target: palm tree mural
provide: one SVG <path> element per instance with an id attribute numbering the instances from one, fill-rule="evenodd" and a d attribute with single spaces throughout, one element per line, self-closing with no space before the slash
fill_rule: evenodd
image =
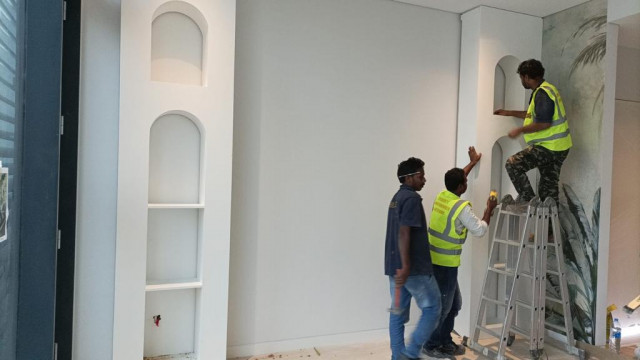
<path id="1" fill-rule="evenodd" d="M 597 269 L 599 232 L 600 188 L 594 193 L 591 221 L 586 215 L 584 207 L 571 187 L 563 183 L 562 188 L 567 201 L 560 204 L 559 217 L 563 242 L 562 246 L 565 259 L 565 263 L 569 293 L 571 301 L 571 311 L 574 329 L 574 335 L 576 339 L 584 342 L 594 344 L 594 335 L 596 308 Z M 547 320 L 558 325 L 563 325 L 562 306 L 548 306 Z M 551 297 L 560 298 L 558 278 L 550 274 L 548 278 L 547 292 Z"/>
<path id="2" fill-rule="evenodd" d="M 600 188 L 596 189 L 593 196 L 592 213 L 590 219 L 585 212 L 583 204 L 569 184 L 562 184 L 561 188 L 564 198 L 559 205 L 559 216 L 563 242 L 562 246 L 565 259 L 568 287 L 571 303 L 571 311 L 575 339 L 590 344 L 595 344 L 596 311 L 597 269 L 599 236 Z M 578 42 L 587 43 L 572 61 L 569 73 L 570 79 L 586 66 L 599 65 L 604 58 L 606 50 L 606 29 L 607 17 L 605 7 L 603 11 L 588 17 L 571 33 L 561 51 L 561 57 L 569 45 Z M 563 324 L 562 308 L 551 304 L 547 304 L 547 320 L 553 323 Z M 592 108 L 596 129 L 601 127 L 602 115 L 595 114 L 598 105 L 602 103 L 604 91 L 604 84 L 602 84 L 594 100 Z M 548 276 L 547 290 L 550 296 L 558 297 L 559 286 L 557 277 Z"/>
<path id="3" fill-rule="evenodd" d="M 590 38 L 587 46 L 583 48 L 572 64 L 569 76 L 570 78 L 577 69 L 586 65 L 594 65 L 599 63 L 603 60 L 606 53 L 606 32 L 607 14 L 603 15 L 598 15 L 588 18 L 572 35 L 568 42 L 573 41 L 587 33 L 595 32 Z M 591 111 L 595 111 L 596 106 L 602 99 L 604 91 L 604 84 L 602 84 Z M 563 47 L 562 53 L 565 52 Z"/>

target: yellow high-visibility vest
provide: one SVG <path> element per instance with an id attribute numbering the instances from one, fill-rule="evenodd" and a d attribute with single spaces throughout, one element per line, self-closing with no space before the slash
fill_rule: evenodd
<path id="1" fill-rule="evenodd" d="M 531 99 L 523 125 L 526 126 L 533 123 L 535 116 L 535 97 L 538 91 L 542 90 L 546 92 L 555 105 L 551 126 L 544 130 L 532 133 L 524 134 L 524 140 L 530 145 L 538 145 L 553 151 L 563 151 L 572 147 L 572 142 L 565 110 L 562 99 L 557 89 L 550 83 L 544 81 L 534 92 Z"/>
<path id="2" fill-rule="evenodd" d="M 431 259 L 433 264 L 442 266 L 453 267 L 458 267 L 460 264 L 460 255 L 462 251 L 462 245 L 466 241 L 467 233 L 466 227 L 461 234 L 457 233 L 455 227 L 455 221 L 465 206 L 472 206 L 469 201 L 463 200 L 453 193 L 447 190 L 444 190 L 438 194 L 433 206 L 428 232 L 429 238 Z"/>

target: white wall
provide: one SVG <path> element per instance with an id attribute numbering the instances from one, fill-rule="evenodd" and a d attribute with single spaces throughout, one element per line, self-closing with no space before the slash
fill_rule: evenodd
<path id="1" fill-rule="evenodd" d="M 112 359 L 113 310 L 116 215 L 118 128 L 119 110 L 120 0 L 83 0 L 82 8 L 79 131 L 76 247 L 73 346 L 73 359 Z"/>
<path id="2" fill-rule="evenodd" d="M 387 204 L 399 185 L 395 176 L 398 163 L 412 155 L 426 161 L 427 184 L 421 195 L 428 213 L 436 194 L 442 189 L 444 172 L 454 166 L 460 41 L 459 15 L 382 0 L 322 1 L 298 0 L 260 1 L 238 0 L 230 293 L 229 306 L 229 356 L 331 344 L 387 337 L 389 294 L 383 267 Z"/>
<path id="3" fill-rule="evenodd" d="M 603 116 L 601 141 L 602 147 L 602 186 L 600 220 L 600 242 L 598 250 L 598 275 L 597 312 L 596 324 L 604 324 L 607 306 L 613 302 L 622 307 L 628 300 L 622 299 L 639 286 L 637 268 L 627 268 L 637 264 L 637 258 L 629 265 L 625 263 L 624 270 L 628 270 L 632 277 L 622 275 L 619 271 L 621 261 L 629 261 L 637 248 L 636 244 L 627 243 L 627 235 L 634 231 L 635 222 L 624 221 L 625 211 L 635 211 L 634 207 L 624 201 L 637 195 L 629 194 L 620 195 L 627 189 L 616 188 L 623 185 L 626 177 L 634 174 L 636 167 L 632 161 L 628 171 L 623 159 L 617 156 L 623 156 L 626 149 L 620 143 L 625 141 L 627 131 L 632 134 L 635 130 L 633 124 L 628 118 L 633 112 L 637 113 L 637 102 L 620 100 L 631 100 L 637 97 L 637 63 L 633 63 L 637 49 L 631 49 L 620 45 L 640 36 L 637 18 L 640 14 L 640 2 L 636 0 L 608 0 L 607 5 L 607 46 L 605 58 L 605 85 L 603 105 Z M 605 326 L 597 326 L 596 331 L 596 344 L 601 345 L 605 343 Z"/>
<path id="4" fill-rule="evenodd" d="M 640 123 L 637 115 L 640 111 L 640 70 L 637 66 L 640 62 L 640 49 L 618 47 L 613 153 L 612 193 L 611 204 L 611 227 L 609 249 L 608 293 L 607 304 L 615 304 L 620 309 L 640 293 L 640 243 L 637 238 L 640 231 L 640 193 L 637 189 L 637 180 L 640 175 L 640 161 L 636 158 L 640 148 L 637 140 L 640 136 Z M 629 316 L 618 310 L 614 315 L 620 318 L 622 327 L 636 326 L 640 321 L 640 313 Z M 623 332 L 623 343 L 637 342 L 638 337 L 630 338 Z"/>

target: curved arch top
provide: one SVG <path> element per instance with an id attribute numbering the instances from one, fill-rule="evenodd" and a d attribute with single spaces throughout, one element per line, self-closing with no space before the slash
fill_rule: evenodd
<path id="1" fill-rule="evenodd" d="M 183 1 L 170 1 L 157 8 L 152 17 L 151 54 L 151 80 L 194 85 L 200 85 L 204 83 L 206 63 L 206 42 L 208 25 L 205 18 L 201 12 L 193 6 Z"/>
<path id="2" fill-rule="evenodd" d="M 202 152 L 203 137 L 200 130 L 199 121 L 193 121 L 193 117 L 183 112 L 174 111 L 163 114 L 155 120 L 150 129 L 149 154 L 149 203 L 160 203 L 193 204 L 201 202 Z"/>
<path id="3" fill-rule="evenodd" d="M 175 12 L 183 14 L 187 16 L 193 20 L 198 26 L 202 34 L 206 36 L 208 29 L 208 24 L 204 16 L 197 8 L 190 4 L 186 2 L 182 1 L 168 1 L 158 7 L 154 13 L 152 17 L 152 21 L 155 21 L 159 16 L 169 12 Z"/>
<path id="4" fill-rule="evenodd" d="M 162 113 L 157 117 L 151 125 L 152 128 L 156 122 L 161 118 L 168 115 L 178 115 L 186 118 L 190 120 L 198 129 L 201 135 L 201 138 L 204 138 L 206 130 L 203 124 L 198 117 L 191 113 L 187 111 L 183 110 L 170 110 Z"/>

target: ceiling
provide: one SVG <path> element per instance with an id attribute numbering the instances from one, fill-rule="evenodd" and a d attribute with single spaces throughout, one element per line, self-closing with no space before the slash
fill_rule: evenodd
<path id="1" fill-rule="evenodd" d="M 393 0 L 393 1 L 405 3 L 438 10 L 461 14 L 480 6 L 484 6 L 540 17 L 545 17 L 589 1 L 591 0 Z M 619 38 L 619 45 L 622 46 L 640 49 L 640 14 L 635 15 L 615 22 L 620 25 Z"/>
<path id="2" fill-rule="evenodd" d="M 486 6 L 539 17 L 544 17 L 561 11 L 586 2 L 590 0 L 529 0 L 393 0 L 396 1 L 444 11 L 461 14 L 479 6 Z"/>

